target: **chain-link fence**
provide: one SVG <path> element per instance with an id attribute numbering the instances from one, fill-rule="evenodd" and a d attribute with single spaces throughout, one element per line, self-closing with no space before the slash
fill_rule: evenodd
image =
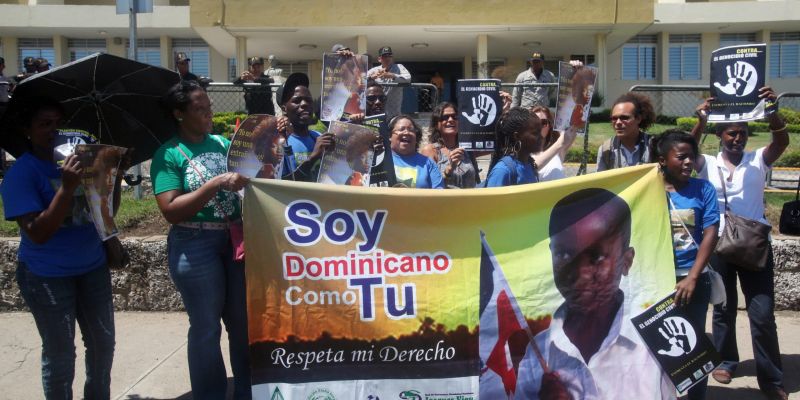
<path id="1" fill-rule="evenodd" d="M 212 82 L 207 88 L 207 92 L 212 103 L 212 109 L 214 113 L 229 112 L 239 112 L 246 113 L 246 106 L 244 96 L 247 91 L 255 91 L 254 95 L 271 96 L 275 102 L 276 98 L 276 94 L 281 85 L 277 84 L 269 84 L 251 83 L 237 84 L 222 82 Z M 275 103 L 275 111 L 280 109 Z M 268 87 L 269 92 L 265 91 Z"/>
<path id="2" fill-rule="evenodd" d="M 655 113 L 660 116 L 677 117 L 681 117 L 692 116 L 697 106 L 710 96 L 708 85 L 634 85 L 628 91 L 641 93 L 649 97 L 654 108 Z"/>

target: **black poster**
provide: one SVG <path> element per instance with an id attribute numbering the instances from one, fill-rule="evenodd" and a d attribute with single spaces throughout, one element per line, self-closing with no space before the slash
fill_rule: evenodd
<path id="1" fill-rule="evenodd" d="M 367 117 L 363 121 L 363 125 L 372 129 L 381 136 L 383 145 L 383 151 L 379 152 L 375 150 L 370 177 L 369 187 L 393 187 L 396 183 L 396 179 L 391 151 L 390 134 L 387 123 L 385 114 L 379 114 Z"/>
<path id="2" fill-rule="evenodd" d="M 458 137 L 459 147 L 469 151 L 493 151 L 495 144 L 495 126 L 502 113 L 502 103 L 499 92 L 500 88 L 500 80 L 494 79 L 465 79 L 458 81 L 458 94 L 459 132 Z"/>
<path id="3" fill-rule="evenodd" d="M 711 96 L 717 98 L 711 105 L 710 114 L 708 118 L 709 122 L 723 122 L 746 121 L 761 119 L 768 113 L 770 108 L 766 101 L 758 97 L 760 88 L 765 86 L 766 70 L 766 44 L 750 44 L 726 47 L 712 51 L 710 71 L 710 88 Z"/>
<path id="4" fill-rule="evenodd" d="M 631 320 L 658 363 L 669 377 L 679 392 L 683 393 L 712 372 L 721 362 L 721 358 L 708 338 L 705 333 L 705 327 L 693 326 L 684 310 L 676 306 L 674 301 L 675 291 Z"/>

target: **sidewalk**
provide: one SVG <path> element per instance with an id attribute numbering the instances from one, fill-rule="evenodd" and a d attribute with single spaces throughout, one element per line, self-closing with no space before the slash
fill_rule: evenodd
<path id="1" fill-rule="evenodd" d="M 187 367 L 186 340 L 188 321 L 185 313 L 116 312 L 117 342 L 114 367 L 112 373 L 112 399 L 191 399 Z M 15 312 L 11 313 L 0 313 L 0 325 L 2 329 L 0 336 L 0 399 L 42 399 L 40 372 L 40 340 L 31 316 L 27 313 Z M 711 379 L 707 400 L 738 400 L 763 399 L 755 380 L 755 365 L 753 360 L 746 314 L 740 311 L 737 329 L 742 362 L 731 385 L 721 385 Z M 800 399 L 800 312 L 777 312 L 777 320 L 782 354 L 786 388 L 792 399 Z M 84 374 L 83 351 L 80 335 L 76 335 L 77 358 L 76 363 L 75 398 L 81 398 Z M 228 346 L 223 333 L 223 350 Z"/>

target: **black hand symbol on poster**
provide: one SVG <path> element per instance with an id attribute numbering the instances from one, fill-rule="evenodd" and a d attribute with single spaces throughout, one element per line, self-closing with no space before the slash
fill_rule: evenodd
<path id="1" fill-rule="evenodd" d="M 489 96 L 485 94 L 481 94 L 476 97 L 472 97 L 473 113 L 472 115 L 467 114 L 467 112 L 462 112 L 462 114 L 468 121 L 474 125 L 483 126 L 488 126 L 493 122 L 496 116 L 497 107 L 493 99 Z"/>
<path id="2" fill-rule="evenodd" d="M 668 342 L 671 347 L 667 350 L 658 350 L 658 354 L 675 357 L 687 354 L 695 347 L 697 340 L 694 330 L 690 323 L 683 318 L 679 317 L 669 317 L 664 320 L 663 326 L 658 329 L 661 334 Z"/>
<path id="3" fill-rule="evenodd" d="M 755 68 L 751 64 L 741 61 L 737 61 L 733 66 L 733 72 L 730 65 L 726 66 L 727 76 L 728 76 L 727 83 L 724 85 L 716 81 L 713 85 L 726 94 L 741 97 L 745 96 L 753 92 L 758 80 L 758 74 Z"/>

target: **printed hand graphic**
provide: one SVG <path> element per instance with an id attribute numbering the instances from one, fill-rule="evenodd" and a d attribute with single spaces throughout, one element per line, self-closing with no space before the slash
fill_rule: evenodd
<path id="1" fill-rule="evenodd" d="M 462 114 L 471 124 L 482 126 L 486 126 L 492 123 L 496 114 L 496 106 L 493 100 L 489 96 L 482 94 L 477 97 L 472 97 L 473 113 L 472 115 L 467 114 L 467 112 L 462 112 Z"/>
<path id="2" fill-rule="evenodd" d="M 716 81 L 713 85 L 726 94 L 740 97 L 750 93 L 755 85 L 755 82 L 750 83 L 751 79 L 755 80 L 753 74 L 754 76 L 755 71 L 753 67 L 746 63 L 740 61 L 733 64 L 733 72 L 730 65 L 726 66 L 726 70 L 728 78 L 725 86 Z"/>
<path id="3" fill-rule="evenodd" d="M 661 334 L 669 343 L 671 347 L 669 350 L 658 350 L 659 354 L 675 357 L 680 355 L 687 354 L 691 351 L 691 346 L 686 331 L 686 324 L 685 320 L 679 321 L 673 320 L 664 320 L 664 327 L 658 329 Z"/>

